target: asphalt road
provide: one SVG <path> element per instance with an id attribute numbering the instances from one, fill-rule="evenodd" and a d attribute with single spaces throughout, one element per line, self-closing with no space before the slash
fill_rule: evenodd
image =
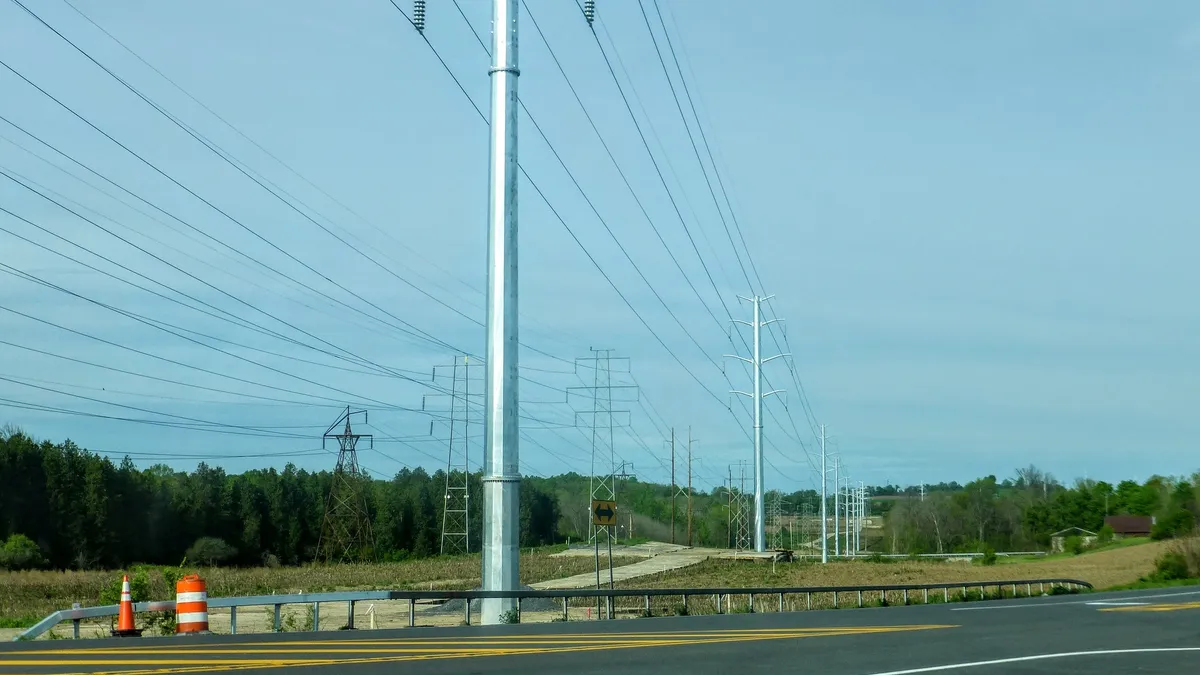
<path id="1" fill-rule="evenodd" d="M 0 644 L 0 675 L 83 673 L 279 673 L 371 675 L 400 672 L 424 675 L 492 675 L 546 671 L 574 675 L 608 675 L 814 672 L 823 675 L 895 675 L 968 672 L 974 675 L 1118 673 L 1174 674 L 1200 671 L 1200 589 L 1180 589 L 1045 597 L 1034 599 L 902 607 L 482 627 L 147 639 L 134 642 L 109 640 L 50 641 Z"/>

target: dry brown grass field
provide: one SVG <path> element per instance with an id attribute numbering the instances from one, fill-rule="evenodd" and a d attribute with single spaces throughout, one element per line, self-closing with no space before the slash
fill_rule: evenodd
<path id="1" fill-rule="evenodd" d="M 349 590 L 470 589 L 478 586 L 481 561 L 478 555 L 450 558 L 433 558 L 396 563 L 266 568 L 217 568 L 190 570 L 199 573 L 206 581 L 209 594 L 214 597 L 227 596 Z M 0 571 L 0 628 L 31 624 L 57 610 L 69 608 L 77 601 L 85 606 L 98 605 L 101 591 L 120 578 L 121 571 L 42 571 L 10 572 Z M 594 569 L 594 559 L 586 557 L 552 557 L 551 551 L 522 552 L 520 564 L 522 582 L 527 584 L 574 575 Z M 150 575 L 151 599 L 173 599 L 174 589 L 168 588 L 160 572 Z M 614 557 L 614 566 L 621 566 L 642 560 L 635 557 Z"/>
<path id="2" fill-rule="evenodd" d="M 772 565 L 745 561 L 711 560 L 692 567 L 627 581 L 626 588 L 709 587 L 880 585 L 994 581 L 1040 578 L 1066 578 L 1086 581 L 1100 589 L 1134 582 L 1154 570 L 1154 561 L 1169 546 L 1166 541 L 1092 552 L 1070 557 L 1055 556 L 1044 560 L 1030 559 L 985 566 L 964 561 L 917 561 L 903 560 L 887 563 L 860 561 L 836 561 L 826 565 L 815 563 L 777 564 L 772 572 Z"/>
<path id="3" fill-rule="evenodd" d="M 1154 561 L 1170 546 L 1168 542 L 1121 546 L 1076 556 L 1061 555 L 1040 559 L 1004 560 L 991 567 L 964 561 L 835 561 L 828 565 L 806 562 L 771 564 L 760 562 L 711 559 L 688 568 L 646 576 L 619 583 L 622 588 L 668 588 L 819 586 L 960 583 L 1045 578 L 1066 578 L 1087 581 L 1099 589 L 1132 583 L 1154 570 Z M 478 556 L 387 564 L 238 569 L 220 568 L 199 570 L 213 596 L 356 590 L 411 589 L 467 589 L 477 586 L 480 561 Z M 97 605 L 100 594 L 121 572 L 0 572 L 0 639 L 9 639 L 18 632 L 14 627 L 28 625 L 55 610 L 70 607 L 72 602 Z M 593 569 L 593 560 L 586 556 L 553 556 L 551 550 L 522 554 L 521 575 L 526 584 L 583 573 Z M 378 627 L 407 626 L 407 602 L 382 602 L 372 606 Z M 271 631 L 270 607 L 239 613 L 239 632 Z M 419 607 L 418 625 L 458 625 L 462 615 L 427 611 L 433 607 Z M 321 609 L 322 629 L 345 623 L 345 607 L 334 603 Z M 285 630 L 304 630 L 304 607 L 285 608 Z M 151 574 L 151 594 L 156 600 L 173 597 L 160 574 Z M 688 607 L 693 614 L 716 611 L 711 598 L 692 596 Z M 571 602 L 572 620 L 592 618 L 588 600 Z M 640 597 L 621 601 L 620 616 L 638 616 L 641 612 Z M 678 612 L 679 599 L 655 599 L 655 614 Z M 228 631 L 228 612 L 218 611 L 209 616 L 214 631 Z M 559 612 L 531 611 L 522 621 L 553 621 Z M 746 598 L 732 598 L 727 611 L 745 611 Z M 368 624 L 367 606 L 357 606 L 356 625 Z M 84 625 L 86 634 L 103 635 L 108 625 Z M 803 609 L 804 597 L 787 599 L 787 609 Z M 815 597 L 813 608 L 832 606 L 832 598 Z M 630 564 L 642 558 L 616 557 L 615 567 Z M 770 599 L 759 611 L 775 611 Z"/>

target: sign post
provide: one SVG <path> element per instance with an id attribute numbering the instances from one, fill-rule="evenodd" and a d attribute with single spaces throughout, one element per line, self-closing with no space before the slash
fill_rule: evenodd
<path id="1" fill-rule="evenodd" d="M 612 528 L 617 522 L 616 502 L 612 500 L 593 500 L 591 508 L 594 525 L 598 527 L 604 526 L 608 543 L 610 591 L 615 588 L 613 568 L 612 539 Z M 597 590 L 601 589 L 599 561 L 599 541 L 596 537 L 595 542 L 596 576 Z M 607 602 L 607 618 L 614 619 L 614 598 L 610 595 Z M 597 597 L 597 615 L 600 611 L 599 600 Z"/>

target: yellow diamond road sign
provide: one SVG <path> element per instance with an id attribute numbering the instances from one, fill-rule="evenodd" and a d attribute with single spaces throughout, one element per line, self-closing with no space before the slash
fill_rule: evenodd
<path id="1" fill-rule="evenodd" d="M 592 505 L 593 521 L 596 526 L 610 526 L 616 524 L 616 502 L 611 500 L 593 500 Z"/>

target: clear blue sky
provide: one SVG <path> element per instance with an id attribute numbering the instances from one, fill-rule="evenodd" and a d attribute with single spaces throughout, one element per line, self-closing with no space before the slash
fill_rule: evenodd
<path id="1" fill-rule="evenodd" d="M 628 356 L 642 397 L 630 407 L 632 430 L 617 430 L 616 451 L 647 479 L 666 479 L 665 427 L 696 436 L 698 484 L 718 484 L 729 463 L 751 457 L 745 408 L 726 391 L 750 388 L 746 370 L 729 359 L 728 317 L 750 318 L 737 294 L 775 293 L 768 316 L 786 319 L 788 341 L 816 421 L 826 423 L 854 478 L 873 483 L 961 480 L 1035 463 L 1059 477 L 1136 478 L 1195 471 L 1200 372 L 1196 208 L 1188 189 L 1200 172 L 1200 7 L 1188 2 L 869 2 L 865 3 L 658 1 L 763 288 L 748 288 L 680 118 L 637 1 L 599 0 L 597 29 L 675 199 L 668 199 L 593 38 L 573 2 L 527 2 L 649 216 L 641 213 L 522 8 L 520 96 L 615 235 L 686 329 L 686 335 L 627 261 L 524 114 L 520 122 L 521 163 L 622 293 L 702 384 L 684 371 L 624 304 L 526 180 L 520 183 L 521 341 L 556 358 L 523 349 L 526 432 L 520 451 L 526 474 L 587 473 L 590 433 L 577 428 L 563 388 L 583 384 L 569 361 L 601 346 Z M 0 59 L 250 229 L 358 296 L 351 296 L 172 184 L 1 67 L 0 114 L 199 230 L 337 300 L 338 305 L 229 252 L 96 178 L 0 121 L 0 167 L 197 278 L 189 277 L 0 176 L 0 206 L 134 271 L 128 272 L 1 212 L 0 227 L 192 305 L 178 291 L 297 341 L 427 377 L 454 352 L 399 333 L 398 319 L 472 354 L 483 352 L 482 320 L 487 129 L 424 41 L 387 0 L 175 3 L 72 0 L 82 12 L 245 134 L 358 215 L 348 212 L 216 119 L 60 0 L 21 0 L 48 23 L 176 117 L 313 210 L 315 219 L 380 262 L 375 266 L 237 172 L 8 0 L 0 1 Z M 358 372 L 364 367 L 173 304 L 0 232 L 0 262 L 100 302 L 193 331 L 193 338 L 274 368 L 255 366 L 10 274 L 0 274 L 0 306 L 213 373 L 172 365 L 0 310 L 0 339 L 26 347 L 236 394 L 178 386 L 0 345 L 1 399 L 103 415 L 160 420 L 162 413 L 267 430 L 276 437 L 258 438 L 0 406 L 0 420 L 114 455 L 129 452 L 189 469 L 203 455 L 233 471 L 291 460 L 307 469 L 332 466 L 332 455 L 311 452 L 344 403 L 368 407 L 377 445 L 361 461 L 385 476 L 406 465 L 444 465 L 446 433 L 419 410 L 426 384 Z M 812 486 L 813 427 L 783 360 L 765 367 L 773 386 L 790 390 L 767 405 L 768 487 Z M 451 1 L 432 0 L 425 35 L 486 113 L 488 58 Z M 459 0 L 471 24 L 489 42 L 490 2 Z M 652 1 L 644 0 L 657 36 L 696 134 Z M 9 140 L 135 206 L 136 211 L 10 144 Z"/>

